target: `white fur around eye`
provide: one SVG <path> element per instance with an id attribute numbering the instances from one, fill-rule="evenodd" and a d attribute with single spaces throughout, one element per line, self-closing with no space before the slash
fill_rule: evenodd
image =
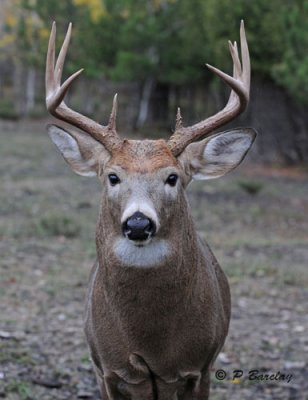
<path id="1" fill-rule="evenodd" d="M 103 184 L 107 191 L 107 196 L 110 201 L 115 204 L 119 202 L 121 191 L 121 187 L 122 189 L 121 183 L 119 183 L 113 186 L 109 181 L 109 179 L 107 175 L 103 181 Z"/>
<path id="2" fill-rule="evenodd" d="M 118 197 L 120 190 L 120 184 L 119 184 L 112 186 L 109 181 L 107 182 L 108 188 L 108 194 L 110 198 L 114 198 L 113 199 Z"/>
<path id="3" fill-rule="evenodd" d="M 172 186 L 168 184 L 164 184 L 164 189 L 166 194 L 168 198 L 173 200 L 177 198 L 178 192 L 178 181 L 175 186 Z"/>

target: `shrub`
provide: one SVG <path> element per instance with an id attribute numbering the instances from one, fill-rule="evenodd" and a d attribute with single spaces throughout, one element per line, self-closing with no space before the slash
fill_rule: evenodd
<path id="1" fill-rule="evenodd" d="M 68 238 L 72 238 L 78 236 L 81 230 L 80 225 L 70 217 L 63 215 L 59 215 L 49 214 L 51 215 L 46 215 L 39 220 L 36 224 L 36 229 L 38 234 L 42 236 L 64 236 Z"/>
<path id="2" fill-rule="evenodd" d="M 262 183 L 248 180 L 242 180 L 238 182 L 238 186 L 246 192 L 252 195 L 255 195 L 259 193 L 263 187 L 263 185 Z"/>

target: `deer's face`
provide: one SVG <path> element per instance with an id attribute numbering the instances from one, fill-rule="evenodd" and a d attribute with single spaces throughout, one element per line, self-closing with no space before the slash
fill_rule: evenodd
<path id="1" fill-rule="evenodd" d="M 151 242 L 167 241 L 171 234 L 181 229 L 181 219 L 185 210 L 185 202 L 184 189 L 192 179 L 210 179 L 223 175 L 239 164 L 252 144 L 255 134 L 251 129 L 243 129 L 220 133 L 198 142 L 189 144 L 179 156 L 175 157 L 164 140 L 124 140 L 114 153 L 106 150 L 104 146 L 86 134 L 66 131 L 56 126 L 49 126 L 49 133 L 52 139 L 59 149 L 66 160 L 77 173 L 81 175 L 91 176 L 98 175 L 103 187 L 100 219 L 100 224 L 106 227 L 127 251 L 139 247 L 147 247 Z"/>
<path id="2" fill-rule="evenodd" d="M 179 162 L 172 154 L 163 140 L 155 141 L 146 140 L 144 141 L 125 141 L 121 149 L 107 161 L 102 171 L 100 178 L 103 184 L 103 206 L 112 217 L 113 227 L 120 235 L 137 246 L 143 246 L 149 244 L 154 237 L 158 238 L 166 237 L 174 215 L 179 212 L 179 204 L 187 178 Z"/>
<path id="3" fill-rule="evenodd" d="M 46 71 L 46 105 L 52 115 L 80 129 L 86 133 L 68 132 L 56 126 L 49 126 L 49 135 L 71 167 L 79 174 L 89 176 L 98 175 L 103 183 L 102 205 L 99 224 L 103 227 L 104 232 L 108 237 L 108 228 L 120 241 L 119 253 L 124 260 L 129 253 L 132 265 L 138 264 L 135 258 L 137 253 L 142 265 L 144 258 L 159 259 L 159 254 L 163 254 L 168 245 L 164 246 L 163 240 L 168 240 L 170 233 L 180 229 L 179 221 L 183 216 L 185 207 L 184 203 L 183 189 L 191 179 L 209 179 L 223 175 L 237 166 L 245 156 L 255 137 L 255 132 L 251 129 L 237 129 L 206 137 L 218 127 L 232 120 L 245 109 L 249 100 L 250 80 L 250 61 L 243 20 L 240 29 L 242 64 L 240 60 L 236 43 L 228 42 L 233 61 L 233 78 L 208 64 L 208 68 L 216 74 L 232 88 L 228 102 L 224 109 L 207 119 L 188 127 L 183 126 L 180 108 L 177 113 L 175 131 L 168 141 L 132 141 L 122 140 L 118 135 L 116 129 L 117 95 L 115 95 L 108 125 L 103 126 L 71 109 L 62 101 L 69 87 L 82 71 L 78 71 L 61 84 L 63 67 L 71 36 L 71 23 L 55 65 L 56 27 L 54 23 L 51 31 L 47 54 Z M 156 240 L 161 241 L 158 247 L 152 247 L 152 254 L 136 252 L 136 247 L 146 248 Z"/>

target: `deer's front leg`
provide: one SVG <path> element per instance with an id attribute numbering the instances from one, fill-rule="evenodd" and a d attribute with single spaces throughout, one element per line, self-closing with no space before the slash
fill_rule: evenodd
<path id="1" fill-rule="evenodd" d="M 138 383 L 129 383 L 118 377 L 115 373 L 105 377 L 104 382 L 101 387 L 101 391 L 103 400 L 105 400 L 104 393 L 108 394 L 107 395 L 106 399 L 111 400 L 154 400 L 153 393 L 153 385 L 151 379 L 149 378 L 142 382 Z"/>
<path id="2" fill-rule="evenodd" d="M 155 378 L 155 383 L 157 394 L 157 399 L 162 400 L 208 400 L 209 396 L 209 373 L 207 369 L 206 371 L 202 372 L 192 371 L 194 372 L 179 372 L 179 378 L 173 381 L 169 378 L 165 379 L 158 377 Z"/>
<path id="3" fill-rule="evenodd" d="M 205 370 L 198 375 L 200 376 L 188 376 L 183 380 L 182 378 L 182 386 L 179 387 L 176 399 L 179 400 L 208 400 L 209 398 L 210 378 L 209 371 Z"/>
<path id="4" fill-rule="evenodd" d="M 198 393 L 195 394 L 195 397 L 186 397 L 182 400 L 196 399 L 194 400 L 207 400 L 209 399 L 210 387 L 210 374 L 209 370 L 206 370 L 201 373 L 201 377 L 199 386 L 199 390 Z"/>

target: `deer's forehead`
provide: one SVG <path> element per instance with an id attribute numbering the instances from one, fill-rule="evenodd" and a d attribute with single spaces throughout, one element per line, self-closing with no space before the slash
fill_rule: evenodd
<path id="1" fill-rule="evenodd" d="M 116 165 L 129 172 L 149 173 L 167 167 L 177 167 L 178 163 L 176 158 L 172 154 L 164 140 L 145 140 L 141 141 L 133 140 L 125 140 L 120 150 L 115 153 L 108 162 L 108 166 Z"/>

